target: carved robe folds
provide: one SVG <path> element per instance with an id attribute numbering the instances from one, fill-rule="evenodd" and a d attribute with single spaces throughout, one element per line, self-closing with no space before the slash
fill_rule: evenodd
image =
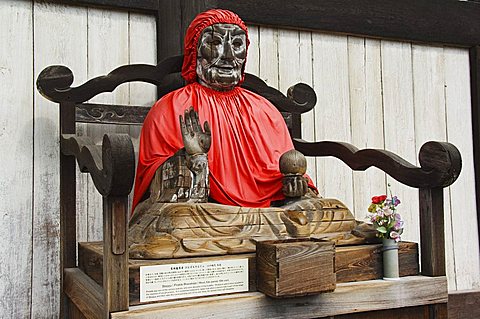
<path id="1" fill-rule="evenodd" d="M 339 245 L 365 242 L 363 238 L 352 235 L 357 223 L 349 210 L 339 200 L 315 198 L 315 210 L 297 211 L 288 211 L 282 208 L 249 208 L 208 203 L 197 204 L 185 203 L 155 203 L 148 210 L 138 212 L 131 220 L 129 230 L 130 258 L 152 259 L 194 256 L 217 255 L 237 253 L 255 252 L 255 240 L 279 239 L 294 237 L 310 237 L 334 240 Z"/>

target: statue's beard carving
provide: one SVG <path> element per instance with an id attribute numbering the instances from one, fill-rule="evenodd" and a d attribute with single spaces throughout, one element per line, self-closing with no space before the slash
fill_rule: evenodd
<path id="1" fill-rule="evenodd" d="M 205 59 L 201 57 L 197 57 L 197 73 L 200 83 L 203 85 L 219 91 L 225 91 L 233 89 L 238 84 L 242 77 L 242 69 L 245 59 L 235 58 L 231 61 L 222 61 L 219 57 L 210 63 Z"/>

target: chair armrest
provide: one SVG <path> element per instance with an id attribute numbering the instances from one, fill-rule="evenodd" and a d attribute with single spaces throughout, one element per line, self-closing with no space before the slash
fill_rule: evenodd
<path id="1" fill-rule="evenodd" d="M 61 150 L 63 155 L 75 157 L 82 172 L 89 172 L 97 189 L 103 196 L 103 263 L 104 267 L 103 286 L 109 289 L 103 289 L 104 311 L 104 317 L 108 317 L 109 312 L 128 310 L 128 258 L 127 235 L 128 197 L 133 185 L 135 170 L 135 162 L 134 149 L 130 137 L 126 134 L 105 134 L 101 145 L 95 145 L 90 138 L 63 134 L 61 138 Z"/>
<path id="2" fill-rule="evenodd" d="M 95 145 L 91 139 L 87 137 L 80 137 L 68 134 L 63 134 L 61 138 L 61 150 L 64 155 L 72 155 L 76 158 L 81 171 L 90 173 L 97 189 L 103 196 L 128 196 L 132 188 L 135 174 L 135 158 L 133 145 L 130 138 L 127 134 L 105 134 L 102 145 Z"/>
<path id="3" fill-rule="evenodd" d="M 341 160 L 354 170 L 359 170 L 361 171 L 373 166 L 380 169 L 398 181 L 409 186 L 417 188 L 443 188 L 452 184 L 458 177 L 460 173 L 462 165 L 461 156 L 457 148 L 452 144 L 444 142 L 426 142 L 421 148 L 419 154 L 419 159 L 420 167 L 415 166 L 394 153 L 385 150 L 375 149 L 364 149 L 360 150 L 354 146 L 347 143 L 327 141 L 315 142 L 309 142 L 299 139 L 293 139 L 295 149 L 307 156 L 332 156 Z"/>
<path id="4" fill-rule="evenodd" d="M 419 206 L 421 256 L 422 274 L 428 276 L 445 276 L 444 208 L 443 188 L 452 184 L 459 176 L 462 164 L 460 152 L 453 144 L 441 142 L 427 142 L 421 148 L 419 154 L 420 167 L 415 166 L 392 152 L 375 149 L 366 149 L 360 150 L 348 143 L 333 142 L 327 141 L 309 143 L 299 139 L 293 139 L 295 148 L 307 156 L 332 156 L 340 159 L 354 170 L 364 170 L 370 167 L 375 166 L 403 184 L 419 189 L 420 208 Z"/>

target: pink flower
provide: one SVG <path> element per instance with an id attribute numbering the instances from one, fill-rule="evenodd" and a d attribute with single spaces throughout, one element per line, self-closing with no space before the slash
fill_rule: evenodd
<path id="1" fill-rule="evenodd" d="M 396 242 L 400 241 L 400 235 L 399 233 L 395 231 L 391 231 L 390 234 L 390 238 L 395 240 Z"/>

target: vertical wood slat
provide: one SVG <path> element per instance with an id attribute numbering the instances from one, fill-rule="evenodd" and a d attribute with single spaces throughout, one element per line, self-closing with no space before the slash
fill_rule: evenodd
<path id="1" fill-rule="evenodd" d="M 155 65 L 157 60 L 157 46 L 164 45 L 156 42 L 157 37 L 157 25 L 154 17 L 138 14 L 130 14 L 129 23 L 129 60 L 131 64 L 142 63 Z M 150 83 L 129 83 L 129 99 L 130 105 L 152 106 L 157 98 L 156 86 Z M 134 163 L 138 163 L 138 149 L 141 130 L 141 126 L 130 126 L 129 131 L 135 150 L 136 159 Z M 133 198 L 133 190 L 129 200 L 129 211 L 131 206 Z"/>
<path id="2" fill-rule="evenodd" d="M 89 8 L 88 11 L 88 72 L 87 76 L 90 78 L 100 75 L 106 74 L 120 65 L 129 64 L 129 39 L 128 35 L 129 13 L 123 12 L 117 12 L 100 9 Z M 88 241 L 101 240 L 102 236 L 102 198 L 94 186 L 92 179 L 88 175 L 88 187 L 82 192 L 88 192 L 87 199 L 87 203 Z M 129 87 L 126 85 L 117 88 L 114 92 L 107 94 L 103 94 L 92 99 L 91 102 L 99 102 L 111 104 L 128 104 L 129 100 Z M 109 132 L 124 133 L 128 133 L 128 128 L 111 125 L 87 125 L 87 135 L 92 137 L 96 143 L 100 143 L 105 133 Z"/>
<path id="3" fill-rule="evenodd" d="M 312 33 L 313 47 L 313 77 L 314 89 L 317 94 L 317 105 L 315 109 L 315 137 L 317 141 L 328 140 L 351 142 L 350 111 L 349 83 L 348 74 L 348 53 L 347 38 L 341 36 Z M 331 158 L 317 158 L 317 186 L 322 196 L 339 198 L 349 207 L 353 207 L 353 195 L 352 191 L 353 177 L 352 170 L 338 160 Z"/>
<path id="4" fill-rule="evenodd" d="M 421 265 L 421 274 L 428 276 L 443 276 L 446 274 L 445 267 L 445 247 L 444 214 L 443 188 L 437 188 L 435 189 L 419 189 L 420 215 L 420 227 Z"/>
<path id="5" fill-rule="evenodd" d="M 475 175 L 474 148 L 472 136 L 476 136 L 472 131 L 472 111 L 471 88 L 466 84 L 470 81 L 469 72 L 469 58 L 468 51 L 464 49 L 444 48 L 446 77 L 445 84 L 447 115 L 447 131 L 448 141 L 458 148 L 462 156 L 462 171 L 457 181 L 449 187 L 452 213 L 450 224 L 453 241 L 453 248 L 455 256 L 455 282 L 457 290 L 473 289 L 480 288 L 480 254 L 474 254 L 473 251 L 479 252 L 477 209 L 475 195 Z"/>
<path id="6" fill-rule="evenodd" d="M 349 85 L 352 139 L 352 144 L 359 148 L 384 148 L 384 136 L 382 92 L 382 81 L 380 41 L 376 40 L 353 37 L 348 37 L 348 53 Z M 354 204 L 352 208 L 357 219 L 363 219 L 371 202 L 371 197 L 376 195 L 385 193 L 385 174 L 378 169 L 372 168 L 362 172 L 353 172 L 353 190 Z"/>
<path id="7" fill-rule="evenodd" d="M 302 32 L 291 30 L 278 30 L 278 78 L 279 80 L 278 87 L 281 92 L 286 94 L 289 87 L 298 83 L 305 83 L 311 86 L 313 85 L 312 80 L 313 76 L 311 34 L 310 32 Z M 314 112 L 313 110 L 301 116 L 296 116 L 296 121 L 303 126 L 297 131 L 293 132 L 295 137 L 302 137 L 313 141 L 314 133 Z M 314 158 L 307 158 L 307 171 L 309 176 L 313 179 L 316 185 L 316 167 Z"/>
<path id="8" fill-rule="evenodd" d="M 415 164 L 417 156 L 415 146 L 414 103 L 413 92 L 411 44 L 386 41 L 381 41 L 382 71 L 382 82 L 384 115 L 385 149 L 393 152 L 402 157 L 411 163 Z M 391 185 L 392 192 L 403 201 L 399 209 L 405 221 L 404 233 L 401 239 L 419 242 L 418 193 L 416 189 L 408 188 L 387 176 L 387 180 Z"/>
<path id="9" fill-rule="evenodd" d="M 0 38 L 2 42 L 0 49 L 0 97 L 1 101 L 0 112 L 0 156 L 1 160 L 0 171 L 0 223 L 2 230 L 0 237 L 0 318 L 16 318 L 29 317 L 31 298 L 36 298 L 31 294 L 32 258 L 32 213 L 33 205 L 32 201 L 33 165 L 33 135 L 34 121 L 32 105 L 33 101 L 33 72 L 32 1 L 0 1 L 0 20 L 2 24 L 0 31 Z"/>
<path id="10" fill-rule="evenodd" d="M 34 221 L 33 235 L 34 241 L 33 257 L 32 308 L 31 312 L 33 317 L 46 318 L 52 318 L 57 317 L 59 312 L 61 287 L 60 246 L 59 234 L 60 230 L 60 196 L 59 163 L 60 159 L 59 138 L 60 131 L 59 120 L 59 109 L 58 105 L 47 100 L 35 91 L 34 96 L 34 115 L 35 119 L 34 134 L 34 211 L 33 215 Z M 53 64 L 60 64 L 67 65 L 75 71 L 75 81 L 80 83 L 86 80 L 86 8 L 73 8 L 68 6 L 42 2 L 34 2 L 34 22 L 33 26 L 34 42 L 34 67 L 35 79 L 46 66 Z M 68 20 L 70 27 L 55 33 L 55 41 L 51 41 L 52 35 L 51 30 L 56 30 Z M 75 213 L 74 208 L 66 210 L 67 218 Z M 66 165 L 75 167 L 76 163 Z"/>
<path id="11" fill-rule="evenodd" d="M 128 268 L 128 254 L 125 248 L 127 244 L 127 236 L 126 236 L 128 208 L 128 197 L 118 197 L 108 196 L 103 198 L 103 207 L 104 211 L 103 222 L 103 253 L 103 279 L 104 301 L 104 318 L 109 319 L 109 312 L 114 312 L 128 310 L 129 295 Z"/>
<path id="12" fill-rule="evenodd" d="M 183 51 L 183 43 L 181 33 L 182 18 L 181 7 L 181 1 L 177 0 L 161 0 L 161 8 L 158 12 L 157 21 L 157 61 L 159 62 L 169 56 L 180 55 Z M 168 33 L 164 31 L 168 29 Z"/>
<path id="13" fill-rule="evenodd" d="M 475 184 L 476 194 L 477 216 L 477 229 L 479 236 L 479 247 L 480 245 L 480 174 L 480 167 L 478 167 L 478 163 L 480 163 L 480 43 L 479 45 L 471 47 L 469 52 L 470 70 L 471 103 L 473 131 L 474 158 L 474 162 L 477 163 L 475 170 Z"/>
<path id="14" fill-rule="evenodd" d="M 60 248 L 61 281 L 63 284 L 63 272 L 65 268 L 71 268 L 76 266 L 76 214 L 74 213 L 76 208 L 76 161 L 74 156 L 68 156 L 61 154 L 60 158 Z M 75 103 L 60 103 L 60 134 L 75 134 L 76 129 L 75 122 Z M 68 304 L 68 300 L 62 292 L 61 298 L 60 313 L 65 314 L 69 313 Z"/>
<path id="15" fill-rule="evenodd" d="M 444 49 L 441 47 L 437 47 L 421 45 L 412 45 L 413 94 L 414 102 L 415 134 L 416 154 L 418 154 L 421 146 L 426 142 L 431 140 L 440 141 L 447 141 L 447 116 L 445 90 L 445 80 L 446 74 Z M 447 272 L 448 278 L 455 279 L 455 258 L 454 254 L 451 222 L 452 216 L 452 212 L 450 208 L 450 194 L 448 189 L 444 189 L 444 196 L 445 235 L 446 259 Z M 455 289 L 456 285 L 455 280 L 449 280 L 449 289 Z"/>

